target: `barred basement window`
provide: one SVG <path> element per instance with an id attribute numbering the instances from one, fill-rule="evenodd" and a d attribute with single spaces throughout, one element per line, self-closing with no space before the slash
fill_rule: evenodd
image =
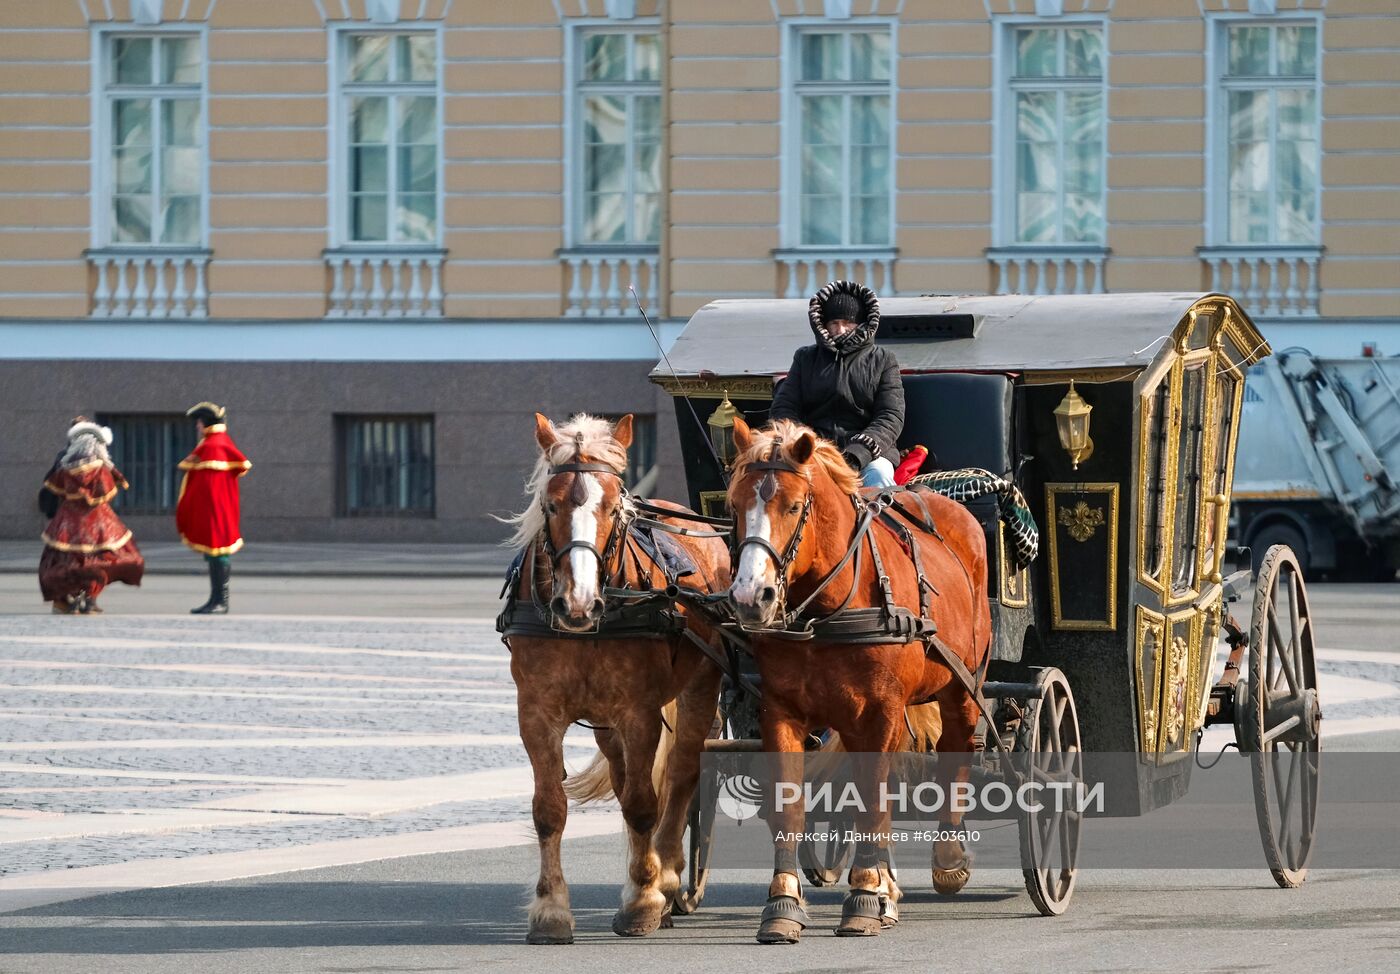
<path id="1" fill-rule="evenodd" d="M 109 451 L 114 464 L 130 483 L 130 490 L 119 491 L 112 503 L 114 509 L 125 514 L 171 515 L 175 509 L 182 477 L 177 465 L 199 441 L 192 420 L 180 414 L 98 414 L 97 423 L 112 428 L 113 442 Z"/>
<path id="2" fill-rule="evenodd" d="M 625 483 L 628 490 L 645 497 L 654 491 L 657 441 L 656 419 L 654 414 L 633 414 L 633 442 L 628 451 L 628 466 L 625 476 Z M 622 418 L 622 414 L 610 414 L 603 417 L 614 424 Z"/>
<path id="3" fill-rule="evenodd" d="M 341 495 L 340 512 L 342 516 L 404 516 L 433 517 L 435 513 L 434 468 L 434 421 L 432 416 L 401 416 L 361 415 L 337 417 Z"/>

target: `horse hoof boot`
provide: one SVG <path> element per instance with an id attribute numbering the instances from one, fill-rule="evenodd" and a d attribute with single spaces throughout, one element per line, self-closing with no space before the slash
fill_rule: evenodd
<path id="1" fill-rule="evenodd" d="M 545 921 L 532 925 L 527 934 L 526 943 L 532 945 L 568 945 L 574 942 L 573 930 L 567 921 L 560 919 Z"/>
<path id="2" fill-rule="evenodd" d="M 891 929 L 899 923 L 899 912 L 897 902 L 888 896 L 882 896 L 880 921 L 883 929 Z"/>
<path id="3" fill-rule="evenodd" d="M 876 891 L 855 889 L 848 892 L 843 903 L 841 922 L 835 930 L 837 937 L 877 936 L 883 927 L 882 918 L 884 911 L 881 895 Z"/>
<path id="4" fill-rule="evenodd" d="M 936 892 L 944 896 L 951 896 L 961 891 L 967 883 L 970 877 L 970 859 L 965 856 L 961 863 L 953 867 L 945 868 L 934 865 L 932 872 L 933 885 Z"/>
<path id="5" fill-rule="evenodd" d="M 641 937 L 650 934 L 662 925 L 664 915 L 664 911 L 651 911 L 635 913 L 628 913 L 620 911 L 613 917 L 612 928 L 614 933 L 623 937 Z"/>
<path id="6" fill-rule="evenodd" d="M 798 942 L 802 931 L 811 923 L 810 918 L 798 900 L 791 896 L 776 895 L 769 898 L 762 913 L 760 926 L 757 935 L 757 942 L 761 944 L 793 944 Z"/>

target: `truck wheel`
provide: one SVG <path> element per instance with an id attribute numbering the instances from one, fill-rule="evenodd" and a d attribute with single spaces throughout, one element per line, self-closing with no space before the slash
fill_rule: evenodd
<path id="1" fill-rule="evenodd" d="M 1290 525 L 1283 523 L 1273 523 L 1261 528 L 1252 538 L 1250 543 L 1253 572 L 1257 575 L 1265 555 L 1270 548 L 1276 545 L 1285 545 L 1292 549 L 1301 575 L 1305 579 L 1312 579 L 1309 554 L 1305 538 L 1300 531 Z"/>

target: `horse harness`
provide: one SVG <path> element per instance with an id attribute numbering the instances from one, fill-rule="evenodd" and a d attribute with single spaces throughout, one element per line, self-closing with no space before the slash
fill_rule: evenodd
<path id="1" fill-rule="evenodd" d="M 736 620 L 725 623 L 725 628 L 756 636 L 793 640 L 815 640 L 825 643 L 866 644 L 924 642 L 927 655 L 936 655 L 974 695 L 985 674 L 986 657 L 975 676 L 957 655 L 937 635 L 937 627 L 932 617 L 932 598 L 940 593 L 926 575 L 913 527 L 948 547 L 919 491 L 907 488 L 902 494 L 915 500 L 922 517 L 896 502 L 896 491 L 883 490 L 873 496 L 851 496 L 859 520 L 842 558 L 799 605 L 786 611 L 779 629 L 747 630 Z M 885 563 L 871 528 L 878 522 L 893 533 L 909 553 L 916 573 L 920 604 L 918 615 L 896 603 Z M 813 495 L 809 489 L 791 539 L 781 553 L 766 538 L 746 537 L 735 546 L 735 561 L 746 546 L 755 545 L 772 559 L 777 570 L 778 587 L 785 605 L 788 569 L 799 548 L 810 515 Z M 836 610 L 817 618 L 806 614 L 813 602 L 853 560 L 854 564 L 852 586 Z M 748 469 L 766 472 L 758 488 L 759 498 L 766 503 L 776 494 L 776 473 L 802 474 L 799 468 L 778 456 L 776 444 L 768 459 L 756 462 Z M 857 591 L 867 548 L 878 581 L 881 605 L 868 607 L 849 607 Z M 949 548 L 949 552 L 972 584 L 971 576 L 961 559 Z M 895 513 L 909 523 L 896 521 Z"/>
<path id="2" fill-rule="evenodd" d="M 667 523 L 657 518 L 665 516 L 715 525 L 728 525 L 725 520 L 664 508 L 639 499 L 628 498 L 624 487 L 624 500 L 613 516 L 611 529 L 602 550 L 590 540 L 576 538 L 556 548 L 546 522 L 540 537 L 518 555 L 508 570 L 502 594 L 507 603 L 495 622 L 504 643 L 512 636 L 564 639 L 608 639 L 667 638 L 686 630 L 686 621 L 667 592 L 681 578 L 694 572 L 697 567 L 683 549 L 664 538 L 666 534 L 700 537 L 725 537 L 728 531 L 701 531 Z M 576 548 L 592 552 L 599 566 L 599 591 L 607 608 L 593 629 L 578 633 L 558 627 L 552 609 L 540 599 L 536 557 L 537 548 L 547 558 L 550 578 L 563 558 Z M 573 461 L 552 467 L 548 475 L 575 474 L 570 497 L 578 505 L 588 499 L 582 474 L 599 473 L 621 476 L 611 465 Z M 629 556 L 640 581 L 650 575 L 642 562 L 643 555 L 660 570 L 667 581 L 666 589 L 632 589 L 624 586 Z M 530 601 L 524 602 L 514 593 L 522 576 L 529 579 Z"/>

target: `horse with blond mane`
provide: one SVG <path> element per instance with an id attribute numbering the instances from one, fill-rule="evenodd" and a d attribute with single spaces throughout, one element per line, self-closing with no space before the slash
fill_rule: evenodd
<path id="1" fill-rule="evenodd" d="M 529 505 L 507 522 L 515 525 L 511 543 L 519 552 L 506 586 L 511 599 L 497 624 L 511 653 L 511 672 L 517 687 L 519 729 L 534 773 L 533 817 L 540 851 L 540 872 L 528 914 L 527 943 L 572 943 L 574 922 L 559 856 L 567 809 L 562 740 L 570 724 L 590 723 L 602 757 L 568 784 L 574 797 L 585 800 L 613 792 L 620 802 L 628 838 L 627 880 L 612 930 L 623 936 L 644 936 L 663 924 L 678 893 L 687 813 L 699 774 L 700 754 L 715 714 L 721 674 L 714 662 L 715 635 L 705 622 L 674 607 L 664 590 L 682 575 L 689 588 L 722 593 L 729 585 L 728 549 L 718 535 L 683 506 L 632 499 L 622 484 L 633 433 L 630 413 L 613 426 L 604 420 L 580 414 L 558 427 L 537 413 L 535 437 L 541 451 L 527 485 Z M 670 747 L 661 746 L 664 726 Z"/>
<path id="2" fill-rule="evenodd" d="M 814 729 L 828 727 L 838 732 L 846 750 L 874 756 L 862 765 L 860 786 L 871 796 L 889 772 L 888 754 L 899 749 L 905 734 L 904 712 L 908 706 L 937 701 L 943 726 L 936 745 L 938 752 L 971 752 L 979 709 L 960 676 L 979 671 L 989 656 L 992 632 L 987 593 L 987 552 L 983 528 L 961 504 L 929 492 L 862 493 L 858 479 L 835 447 L 801 424 L 779 420 L 769 430 L 753 431 L 739 418 L 733 431 L 739 450 L 728 489 L 738 550 L 730 599 L 737 623 L 749 633 L 763 688 L 761 727 L 764 750 L 790 756 L 779 761 L 782 780 L 796 780 L 804 739 Z M 795 839 L 804 826 L 801 803 L 789 803 L 769 818 L 776 837 L 774 874 L 758 933 L 760 943 L 793 943 L 810 922 L 804 908 Z M 897 921 L 900 891 L 887 864 L 886 840 L 864 839 L 857 843 L 838 935 L 873 935 Z M 960 843 L 948 840 L 935 845 L 934 884 L 941 893 L 957 892 L 969 879 L 969 861 Z M 858 825 L 865 836 L 889 835 L 890 812 L 871 802 Z M 955 659 L 930 651 L 934 641 L 951 650 Z M 946 825 L 956 829 L 961 819 L 949 814 Z M 806 639 L 786 638 L 804 626 Z"/>

